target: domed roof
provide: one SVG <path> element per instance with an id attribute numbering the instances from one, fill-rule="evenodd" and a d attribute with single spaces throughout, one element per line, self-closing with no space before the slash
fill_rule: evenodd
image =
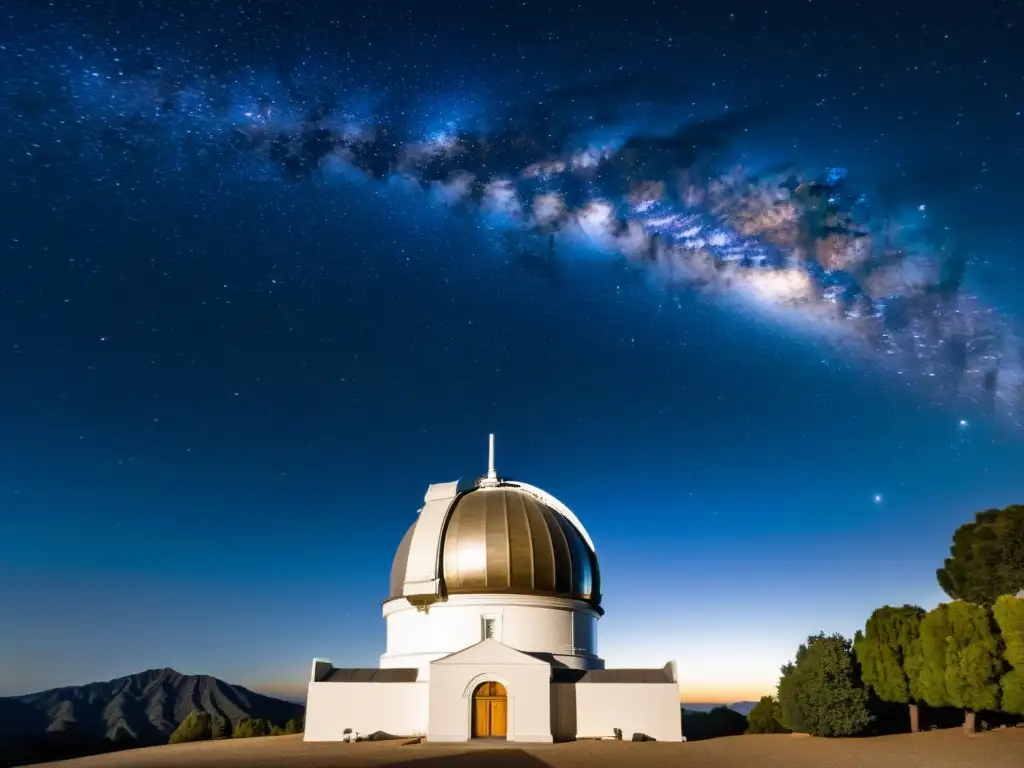
<path id="1" fill-rule="evenodd" d="M 444 595 L 501 593 L 540 595 L 584 600 L 600 609 L 600 579 L 597 559 L 587 536 L 559 507 L 557 500 L 544 501 L 547 495 L 531 487 L 509 481 L 480 479 L 474 488 L 458 494 L 448 507 L 439 542 L 441 589 Z M 394 559 L 391 575 L 389 600 L 402 597 L 417 520 L 405 534 Z"/>

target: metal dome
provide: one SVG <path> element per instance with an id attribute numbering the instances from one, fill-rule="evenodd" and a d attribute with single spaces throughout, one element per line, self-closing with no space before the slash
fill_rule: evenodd
<path id="1" fill-rule="evenodd" d="M 481 479 L 476 488 L 459 494 L 448 508 L 440 549 L 440 569 L 444 594 L 526 594 L 569 598 L 586 601 L 600 609 L 600 580 L 597 558 L 584 534 L 565 515 L 516 483 Z M 404 536 L 395 556 L 391 573 L 389 600 L 401 598 L 411 544 L 416 526 L 415 522 Z"/>

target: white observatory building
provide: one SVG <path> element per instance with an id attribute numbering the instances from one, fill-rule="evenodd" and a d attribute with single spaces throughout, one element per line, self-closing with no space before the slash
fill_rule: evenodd
<path id="1" fill-rule="evenodd" d="M 612 736 L 617 728 L 627 741 L 637 734 L 663 741 L 681 741 L 681 711 L 675 661 L 654 669 L 607 669 L 598 654 L 598 621 L 602 615 L 600 570 L 594 544 L 581 522 L 563 503 L 536 487 L 499 477 L 494 469 L 494 438 L 490 437 L 489 473 L 472 483 L 451 482 L 429 485 L 417 517 L 399 544 L 392 566 L 389 595 L 383 603 L 387 643 L 378 668 L 337 668 L 327 661 L 314 659 L 308 691 L 304 739 L 308 741 L 341 741 L 346 732 L 363 735 L 380 731 L 399 736 L 424 735 L 430 742 L 463 742 L 478 737 L 532 743 Z"/>

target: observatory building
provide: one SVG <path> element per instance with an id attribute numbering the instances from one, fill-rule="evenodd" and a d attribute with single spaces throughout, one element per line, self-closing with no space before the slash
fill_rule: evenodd
<path id="1" fill-rule="evenodd" d="M 337 668 L 326 660 L 314 659 L 308 690 L 304 740 L 341 741 L 346 733 L 365 735 L 380 731 L 399 736 L 424 735 L 430 742 L 463 742 L 475 738 L 494 738 L 520 742 L 544 742 L 613 736 L 617 728 L 627 740 L 637 733 L 659 740 L 681 741 L 681 713 L 675 661 L 656 669 L 607 669 L 598 654 L 597 627 L 601 615 L 601 576 L 594 544 L 580 521 L 563 503 L 536 487 L 499 477 L 494 468 L 494 441 L 491 435 L 489 472 L 472 483 L 452 482 L 429 485 L 417 517 L 399 544 L 392 566 L 389 595 L 383 604 L 387 643 L 378 668 Z"/>

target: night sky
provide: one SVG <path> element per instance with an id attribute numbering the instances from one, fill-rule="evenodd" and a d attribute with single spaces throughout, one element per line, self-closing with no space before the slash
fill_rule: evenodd
<path id="1" fill-rule="evenodd" d="M 4 7 L 0 29 L 0 236 L 0 695 L 77 684 L 167 665 L 286 695 L 301 695 L 313 655 L 343 666 L 374 666 L 385 642 L 380 608 L 394 551 L 430 484 L 485 472 L 487 432 L 497 433 L 497 470 L 556 494 L 584 521 L 596 543 L 606 589 L 599 650 L 610 666 L 658 666 L 677 658 L 684 701 L 732 701 L 770 693 L 797 644 L 816 631 L 854 633 L 875 606 L 942 600 L 935 578 L 955 527 L 981 509 L 1024 501 L 1023 188 L 1024 172 L 1024 13 L 1020 2 L 991 0 L 908 9 L 901 2 L 511 3 L 57 1 Z"/>

